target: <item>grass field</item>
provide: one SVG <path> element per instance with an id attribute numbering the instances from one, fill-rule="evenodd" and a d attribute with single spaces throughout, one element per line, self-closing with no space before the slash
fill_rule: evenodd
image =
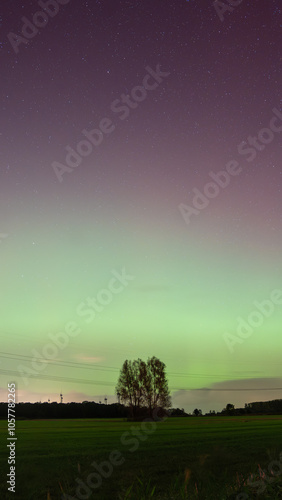
<path id="1" fill-rule="evenodd" d="M 278 416 L 260 417 L 225 417 L 171 418 L 155 424 L 155 429 L 149 424 L 127 422 L 120 420 L 51 420 L 17 421 L 16 432 L 16 494 L 7 492 L 6 475 L 8 471 L 7 425 L 6 421 L 0 421 L 1 446 L 0 453 L 1 478 L 0 493 L 1 500 L 10 498 L 29 500 L 62 500 L 64 491 L 68 498 L 87 498 L 103 500 L 122 500 L 129 499 L 140 500 L 150 498 L 167 500 L 184 498 L 195 499 L 229 499 L 246 500 L 250 498 L 282 498 L 281 482 L 282 470 L 282 417 Z M 112 450 L 119 450 L 120 455 L 112 454 L 111 458 L 115 460 L 115 466 L 103 466 L 104 474 L 109 476 L 100 480 L 101 485 L 96 488 L 100 476 L 93 475 L 95 468 L 91 463 L 108 461 Z M 265 472 L 260 472 L 261 477 L 259 485 L 248 486 L 248 493 L 243 494 L 239 487 L 251 474 L 258 475 L 258 463 Z M 76 495 L 79 480 L 85 483 L 90 482 L 89 490 L 80 490 L 81 497 Z M 259 487 L 265 490 L 257 497 Z M 140 435 L 134 436 L 136 430 Z"/>

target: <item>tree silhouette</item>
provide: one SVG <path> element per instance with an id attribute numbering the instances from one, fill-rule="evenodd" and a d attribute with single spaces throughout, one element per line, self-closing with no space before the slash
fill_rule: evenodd
<path id="1" fill-rule="evenodd" d="M 229 412 L 229 411 L 234 410 L 234 405 L 229 403 L 226 405 L 226 411 Z"/>
<path id="2" fill-rule="evenodd" d="M 120 395 L 121 400 L 129 405 L 132 417 L 139 416 L 141 408 L 146 408 L 149 413 L 150 417 L 152 417 L 155 409 L 160 408 L 165 409 L 171 406 L 170 396 L 165 371 L 165 364 L 155 357 L 149 358 L 146 363 L 139 358 L 133 361 L 126 360 L 123 364 L 116 388 L 116 394 Z"/>
<path id="3" fill-rule="evenodd" d="M 202 414 L 202 410 L 200 409 L 196 409 L 198 408 L 194 409 L 193 414 L 195 416 L 203 415 Z"/>

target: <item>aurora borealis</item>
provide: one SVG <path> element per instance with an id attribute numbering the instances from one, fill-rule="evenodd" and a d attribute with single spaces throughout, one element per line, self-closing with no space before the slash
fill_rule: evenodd
<path id="1" fill-rule="evenodd" d="M 123 360 L 157 356 L 166 364 L 173 405 L 192 412 L 195 407 L 220 410 L 228 403 L 243 406 L 245 402 L 282 398 L 281 351 L 281 305 L 278 300 L 249 335 L 230 350 L 223 336 L 227 333 L 236 336 L 239 316 L 247 321 L 249 315 L 272 296 L 274 290 L 282 290 L 281 273 L 281 179 L 282 117 L 281 76 L 281 11 L 276 0 L 263 7 L 244 0 L 220 20 L 212 2 L 147 0 L 61 1 L 57 13 L 51 8 L 46 25 L 14 50 L 9 32 L 20 36 L 25 17 L 30 23 L 47 2 L 17 1 L 1 8 L 1 52 L 2 70 L 0 241 L 1 275 L 1 400 L 7 400 L 7 382 L 16 381 L 18 401 L 58 401 L 61 390 L 65 401 L 101 400 L 116 401 L 114 390 Z M 241 171 L 201 209 L 187 223 L 178 206 L 192 206 L 195 190 L 201 193 L 212 180 L 209 172 L 223 172 L 230 161 L 237 162 Z M 64 330 L 66 343 L 49 362 L 42 352 Z M 130 278 L 126 284 L 112 279 L 124 271 Z M 54 169 L 54 163 L 65 166 L 59 178 Z M 23 366 L 38 373 L 23 378 Z M 85 143 L 77 150 L 79 142 L 92 139 L 92 149 Z M 75 324 L 69 336 L 64 329 L 71 322 Z M 256 153 L 241 154 L 251 147 Z"/>

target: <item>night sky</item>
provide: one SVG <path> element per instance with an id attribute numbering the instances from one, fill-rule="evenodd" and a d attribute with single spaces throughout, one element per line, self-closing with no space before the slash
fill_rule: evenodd
<path id="1" fill-rule="evenodd" d="M 282 191 L 281 4 L 276 0 L 266 2 L 236 1 L 220 15 L 212 1 L 62 0 L 58 3 L 15 0 L 1 6 L 1 161 L 0 233 L 1 282 L 1 315 L 0 400 L 7 400 L 7 383 L 16 381 L 18 401 L 58 401 L 62 390 L 65 402 L 86 400 L 116 402 L 115 387 L 123 360 L 158 356 L 166 365 L 173 406 L 192 411 L 196 408 L 221 410 L 228 402 L 242 407 L 247 402 L 282 398 L 281 349 L 282 291 L 281 270 L 282 229 L 281 225 Z"/>

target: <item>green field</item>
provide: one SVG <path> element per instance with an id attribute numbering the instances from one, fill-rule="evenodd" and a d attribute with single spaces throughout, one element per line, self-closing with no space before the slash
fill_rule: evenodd
<path id="1" fill-rule="evenodd" d="M 248 486 L 249 493 L 238 497 L 238 485 L 252 473 L 258 475 L 258 463 L 267 475 L 260 483 L 268 486 L 258 498 L 282 498 L 279 494 L 281 484 L 282 468 L 282 423 L 282 416 L 262 417 L 225 417 L 171 418 L 155 424 L 156 429 L 151 429 L 151 423 L 141 430 L 142 422 L 135 423 L 109 419 L 49 420 L 17 421 L 16 432 L 17 437 L 16 450 L 16 494 L 7 492 L 7 423 L 0 420 L 1 445 L 0 454 L 1 475 L 0 496 L 1 500 L 10 498 L 29 500 L 63 499 L 63 490 L 69 497 L 108 500 L 129 498 L 139 500 L 150 498 L 149 494 L 155 485 L 153 498 L 166 500 L 179 498 L 218 499 L 236 498 L 240 500 L 255 498 L 258 487 Z M 110 476 L 103 479 L 100 487 L 95 488 L 96 482 L 92 483 L 93 488 L 79 497 L 74 494 L 77 486 L 76 478 L 86 483 L 89 474 L 95 472 L 92 462 L 100 463 L 108 460 L 112 450 L 119 450 L 119 460 L 122 464 L 114 466 Z M 275 481 L 269 484 L 269 479 L 273 478 L 270 472 L 274 460 Z M 142 433 L 137 437 L 132 435 L 134 429 Z M 125 493 L 133 484 L 130 495 Z M 152 433 L 145 434 L 146 429 Z M 187 493 L 185 497 L 185 485 Z M 137 476 L 143 484 L 138 481 Z"/>

